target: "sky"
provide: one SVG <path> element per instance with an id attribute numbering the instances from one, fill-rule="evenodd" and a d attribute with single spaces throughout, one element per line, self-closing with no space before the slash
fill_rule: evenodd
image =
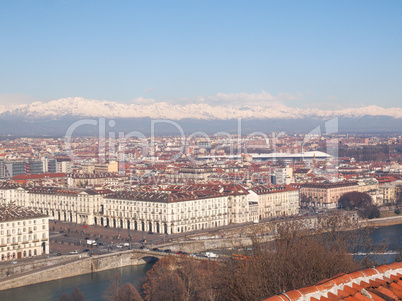
<path id="1" fill-rule="evenodd" d="M 277 101 L 291 107 L 328 109 L 358 107 L 364 105 L 378 105 L 385 108 L 402 107 L 402 1 L 381 1 L 361 0 L 347 1 L 271 0 L 167 1 L 37 0 L 33 1 L 3 0 L 0 4 L 0 104 L 7 105 L 18 103 L 44 102 L 66 97 L 80 97 L 124 103 L 141 103 L 164 102 L 176 104 L 201 103 L 231 105 L 251 105 Z"/>

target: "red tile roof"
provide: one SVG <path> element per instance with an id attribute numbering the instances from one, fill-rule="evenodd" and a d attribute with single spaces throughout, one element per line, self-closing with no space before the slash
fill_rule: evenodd
<path id="1" fill-rule="evenodd" d="M 55 178 L 65 177 L 68 176 L 64 173 L 41 173 L 43 174 L 25 175 L 19 175 L 12 178 L 12 180 L 25 180 L 36 179 Z"/>
<path id="2" fill-rule="evenodd" d="M 402 262 L 398 262 L 387 265 L 384 265 L 373 268 L 347 274 L 338 275 L 330 279 L 325 280 L 313 286 L 302 288 L 284 293 L 265 299 L 264 301 L 334 301 L 342 300 L 353 301 L 366 301 L 370 300 L 379 301 L 402 300 Z"/>

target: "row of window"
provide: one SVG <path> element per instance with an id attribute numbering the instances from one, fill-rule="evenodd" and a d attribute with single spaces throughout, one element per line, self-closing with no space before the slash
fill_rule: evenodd
<path id="1" fill-rule="evenodd" d="M 1 238 L 1 245 L 3 245 L 11 243 L 24 242 L 38 239 L 38 235 L 36 234 L 32 234 L 34 235 L 27 235 L 15 237 Z M 42 239 L 46 239 L 46 233 L 42 233 Z"/>
<path id="2" fill-rule="evenodd" d="M 31 221 L 33 220 L 28 220 L 28 222 L 26 221 L 21 221 L 9 223 L 2 223 L 0 224 L 0 228 L 2 229 L 6 227 L 10 227 L 10 224 L 13 228 L 14 227 L 17 225 L 21 225 L 25 226 L 27 224 L 36 224 L 37 221 L 35 220 Z M 44 219 L 42 219 L 42 223 L 45 223 L 46 220 Z"/>
<path id="3" fill-rule="evenodd" d="M 32 250 L 24 251 L 22 252 L 21 256 L 24 258 L 33 256 L 37 256 L 39 253 L 35 248 L 32 252 Z M 16 259 L 16 252 L 11 252 L 13 253 L 7 252 L 9 253 L 3 254 L 1 256 L 1 261 L 9 260 L 14 259 Z"/>
<path id="4" fill-rule="evenodd" d="M 18 231 L 18 235 L 19 234 L 29 231 L 27 232 L 32 232 L 32 227 L 28 227 L 30 228 L 19 228 L 17 229 L 15 228 L 11 230 L 9 228 L 6 232 L 3 230 L 0 231 L 0 234 L 3 235 L 6 233 L 7 235 L 14 234 Z M 42 230 L 44 230 L 46 229 L 46 225 L 42 225 Z M 33 231 L 36 231 L 37 229 L 37 227 L 35 225 L 33 228 Z"/>

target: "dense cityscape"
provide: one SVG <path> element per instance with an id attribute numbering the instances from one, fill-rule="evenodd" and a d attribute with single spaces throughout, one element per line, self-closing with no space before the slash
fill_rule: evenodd
<path id="1" fill-rule="evenodd" d="M 100 226 L 159 234 L 189 233 L 199 230 L 223 229 L 228 225 L 267 222 L 280 218 L 321 213 L 341 208 L 340 197 L 355 192 L 368 195 L 373 205 L 381 211 L 397 211 L 402 205 L 402 137 L 390 135 L 375 136 L 335 135 L 328 137 L 316 136 L 267 133 L 265 138 L 257 137 L 201 138 L 188 141 L 182 146 L 180 137 L 153 137 L 152 144 L 133 139 L 126 142 L 124 151 L 110 153 L 118 148 L 119 141 L 103 141 L 93 137 L 78 137 L 70 142 L 73 148 L 66 151 L 66 144 L 63 138 L 18 138 L 1 140 L 0 168 L 2 180 L 0 184 L 0 197 L 3 213 L 1 248 L 1 261 L 12 261 L 37 255 L 49 254 L 49 229 L 35 226 L 23 227 L 10 227 L 8 220 L 15 218 L 28 226 L 29 214 L 47 219 L 90 226 Z M 333 145 L 335 140 L 337 145 L 335 156 L 326 153 L 327 145 Z M 75 160 L 70 159 L 71 151 Z"/>
<path id="2" fill-rule="evenodd" d="M 217 1 L 59 0 L 43 1 L 18 0 L 0 2 L 0 301 L 398 301 L 402 301 L 402 34 L 402 1 L 346 1 L 283 0 Z"/>

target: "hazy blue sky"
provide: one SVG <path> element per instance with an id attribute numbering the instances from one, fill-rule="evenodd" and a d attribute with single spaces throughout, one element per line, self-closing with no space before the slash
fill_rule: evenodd
<path id="1" fill-rule="evenodd" d="M 115 1 L 63 0 L 35 1 L 3 0 L 0 4 L 0 100 L 4 103 L 15 101 L 41 101 L 76 96 L 127 103 L 138 97 L 153 98 L 157 101 L 190 102 L 196 96 L 212 96 L 218 93 L 260 93 L 264 91 L 275 96 L 281 93 L 291 93 L 287 105 L 302 107 L 315 106 L 351 106 L 376 104 L 386 107 L 401 107 L 402 99 L 402 1 L 351 1 L 301 1 L 252 1 L 219 0 L 209 1 Z"/>

